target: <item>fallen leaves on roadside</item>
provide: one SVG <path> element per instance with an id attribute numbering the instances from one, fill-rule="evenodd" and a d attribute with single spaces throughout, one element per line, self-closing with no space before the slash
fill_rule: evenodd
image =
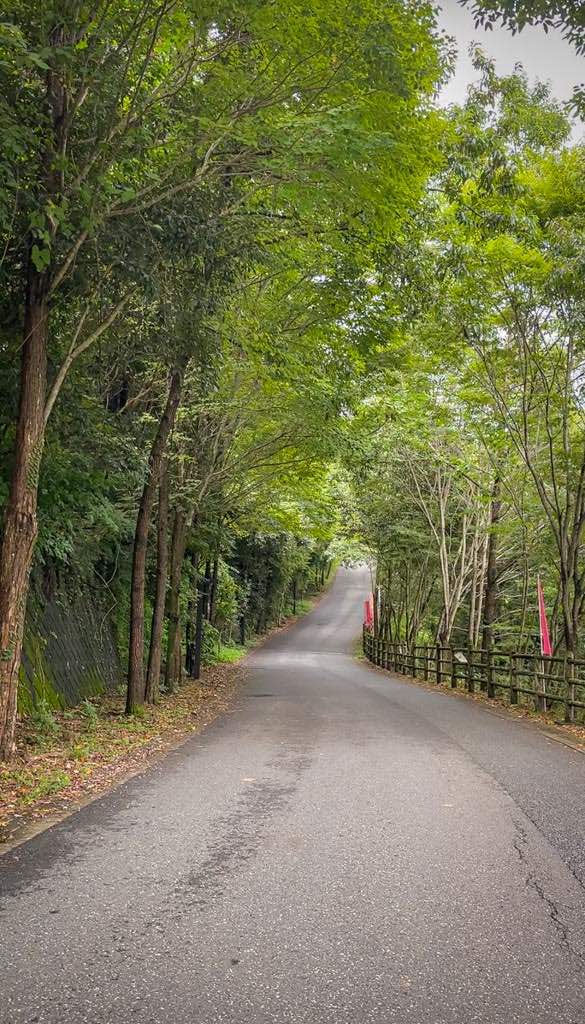
<path id="1" fill-rule="evenodd" d="M 122 696 L 109 694 L 91 700 L 93 711 L 88 715 L 88 702 L 65 711 L 52 713 L 56 728 L 48 735 L 35 728 L 30 721 L 21 722 L 17 736 L 17 754 L 11 762 L 0 766 L 0 842 L 7 842 L 26 824 L 46 816 L 58 814 L 107 789 L 119 779 L 143 770 L 162 753 L 190 734 L 201 730 L 229 706 L 242 669 L 237 664 L 219 664 L 206 669 L 201 680 L 186 682 L 176 693 L 162 696 L 157 706 L 145 706 L 137 716 L 124 716 L 124 700 Z"/>

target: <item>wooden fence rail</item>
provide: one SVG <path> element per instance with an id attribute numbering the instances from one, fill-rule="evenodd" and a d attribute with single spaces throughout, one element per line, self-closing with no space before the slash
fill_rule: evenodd
<path id="1" fill-rule="evenodd" d="M 373 664 L 390 671 L 472 693 L 478 690 L 485 691 L 490 698 L 502 695 L 511 704 L 520 704 L 527 698 L 533 702 L 536 710 L 547 711 L 560 706 L 564 709 L 564 721 L 572 722 L 576 721 L 576 712 L 585 710 L 585 662 L 564 657 L 545 657 L 516 652 L 435 645 L 417 645 L 413 647 L 403 643 L 392 643 L 363 628 L 363 652 Z"/>

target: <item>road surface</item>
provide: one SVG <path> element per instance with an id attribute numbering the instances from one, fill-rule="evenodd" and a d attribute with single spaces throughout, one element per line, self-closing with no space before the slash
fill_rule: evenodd
<path id="1" fill-rule="evenodd" d="M 476 704 L 419 688 L 352 660 L 351 647 L 359 628 L 367 577 L 360 571 L 341 570 L 329 594 L 307 618 L 273 638 L 250 658 L 248 681 L 234 709 L 152 769 L 0 859 L 2 890 L 0 1012 L 1 1024 L 160 1024 L 507 1024 L 582 1024 L 585 1019 L 585 756 L 516 721 L 503 719 Z"/>

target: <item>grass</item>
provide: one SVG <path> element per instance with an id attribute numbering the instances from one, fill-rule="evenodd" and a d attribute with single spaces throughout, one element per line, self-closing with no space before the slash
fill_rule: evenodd
<path id="1" fill-rule="evenodd" d="M 363 650 L 363 642 L 361 634 L 355 641 L 353 648 L 353 657 L 357 660 L 366 662 L 368 660 Z"/>
<path id="2" fill-rule="evenodd" d="M 28 806 L 36 802 L 40 799 L 46 796 L 57 793 L 71 784 L 71 777 L 65 772 L 60 770 L 56 770 L 48 773 L 40 779 L 38 783 L 30 787 L 27 793 L 23 798 L 24 805 Z"/>
<path id="3" fill-rule="evenodd" d="M 222 664 L 232 664 L 238 662 L 249 651 L 247 646 L 227 644 L 222 644 L 220 647 L 216 657 L 216 662 Z"/>

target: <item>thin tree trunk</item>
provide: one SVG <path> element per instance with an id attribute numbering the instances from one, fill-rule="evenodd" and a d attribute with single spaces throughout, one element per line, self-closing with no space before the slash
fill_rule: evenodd
<path id="1" fill-rule="evenodd" d="M 191 555 L 191 562 L 193 573 L 193 582 L 188 606 L 186 628 L 185 627 L 186 647 L 185 668 L 188 676 L 193 677 L 195 661 L 195 649 L 196 625 L 198 601 L 199 561 L 199 556 L 197 552 L 193 551 Z"/>
<path id="2" fill-rule="evenodd" d="M 478 553 L 477 546 L 474 546 L 472 571 L 469 598 L 468 638 L 468 647 L 474 647 L 474 640 L 476 624 L 477 603 L 478 595 Z"/>
<path id="3" fill-rule="evenodd" d="M 573 613 L 570 590 L 571 579 L 561 563 L 560 579 L 561 591 L 561 605 L 563 617 L 565 648 L 568 655 L 574 659 L 576 655 L 577 644 L 576 639 L 576 633 L 573 624 Z"/>
<path id="4" fill-rule="evenodd" d="M 523 652 L 525 644 L 524 636 L 525 632 L 528 609 L 528 589 L 529 577 L 528 556 L 526 552 L 526 543 L 524 539 L 524 554 L 521 613 L 519 635 L 517 643 L 517 649 Z"/>
<path id="5" fill-rule="evenodd" d="M 211 624 L 214 624 L 218 585 L 219 561 L 219 557 L 216 555 L 213 562 L 210 588 L 209 595 L 209 620 Z"/>
<path id="6" fill-rule="evenodd" d="M 197 609 L 195 631 L 194 654 L 193 671 L 192 669 L 193 678 L 200 679 L 201 669 L 203 630 L 205 615 L 205 608 L 208 601 L 209 593 L 209 578 L 208 571 L 209 563 L 207 563 L 205 574 L 199 582 L 199 594 L 197 604 Z"/>
<path id="7" fill-rule="evenodd" d="M 147 703 L 155 703 L 158 698 L 162 653 L 162 639 L 164 623 L 168 569 L 168 520 L 169 498 L 168 464 L 164 458 L 160 471 L 157 546 L 156 582 L 146 682 L 145 699 Z"/>
<path id="8" fill-rule="evenodd" d="M 487 575 L 487 568 L 489 545 L 489 536 L 484 539 L 481 552 L 480 573 L 476 613 L 476 621 L 472 647 L 479 648 L 479 640 L 483 617 L 483 610 L 485 594 L 485 586 Z"/>
<path id="9" fill-rule="evenodd" d="M 172 371 L 165 409 L 157 429 L 149 457 L 147 473 L 139 507 L 134 541 L 130 605 L 130 629 L 128 679 L 126 713 L 130 714 L 144 702 L 145 695 L 144 678 L 144 611 L 146 564 L 148 537 L 153 503 L 160 472 L 160 468 L 169 435 L 174 423 L 180 398 L 182 376 L 179 368 Z"/>
<path id="10" fill-rule="evenodd" d="M 502 506 L 500 498 L 500 479 L 496 478 L 494 482 L 491 501 L 486 573 L 485 578 L 485 591 L 483 611 L 483 644 L 486 649 L 491 649 L 493 625 L 497 616 L 498 580 L 498 539 L 497 532 Z"/>
<path id="11" fill-rule="evenodd" d="M 0 759 L 8 759 L 13 752 L 17 707 L 18 682 L 30 571 L 38 529 L 37 514 L 38 478 L 45 436 L 44 409 L 47 378 L 48 306 L 49 275 L 37 273 L 31 263 L 29 267 L 26 299 L 19 403 L 13 468 L 8 501 L 5 514 L 0 564 Z"/>
<path id="12" fill-rule="evenodd" d="M 205 588 L 205 600 L 203 608 L 204 617 L 209 621 L 210 613 L 210 595 L 209 582 L 211 574 L 211 563 L 209 559 L 207 559 L 205 564 L 204 575 L 206 583 Z"/>
<path id="13" fill-rule="evenodd" d="M 165 684 L 168 690 L 172 691 L 180 680 L 182 671 L 181 656 L 180 624 L 179 605 L 181 577 L 186 544 L 187 528 L 186 514 L 178 508 L 174 512 L 171 551 L 171 557 L 168 602 L 168 628 L 167 651 L 165 670 Z"/>

